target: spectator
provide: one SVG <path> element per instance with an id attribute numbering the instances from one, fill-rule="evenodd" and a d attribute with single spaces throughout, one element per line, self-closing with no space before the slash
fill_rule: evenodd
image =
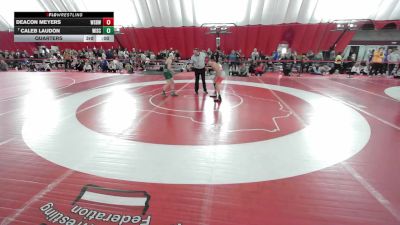
<path id="1" fill-rule="evenodd" d="M 300 71 L 301 73 L 308 72 L 309 72 L 310 63 L 309 62 L 309 58 L 306 56 L 308 55 L 302 54 L 301 59 L 301 66 Z"/>
<path id="2" fill-rule="evenodd" d="M 129 63 L 128 62 L 125 66 L 125 70 L 126 70 L 128 74 L 130 74 L 134 73 L 132 65 Z"/>
<path id="3" fill-rule="evenodd" d="M 314 58 L 314 54 L 312 50 L 309 50 L 306 55 L 306 56 L 309 60 L 313 60 Z"/>
<path id="4" fill-rule="evenodd" d="M 86 61 L 84 66 L 83 69 L 84 72 L 92 72 L 93 71 L 92 67 L 88 61 Z"/>
<path id="5" fill-rule="evenodd" d="M 329 54 L 329 60 L 335 60 L 336 56 L 341 54 L 338 54 L 336 55 L 334 48 L 331 48 Z"/>
<path id="6" fill-rule="evenodd" d="M 399 53 L 397 49 L 394 49 L 394 51 L 392 51 L 389 49 L 391 52 L 389 53 L 388 58 L 388 75 L 390 76 L 395 74 L 394 71 L 394 70 L 397 64 L 398 66 L 400 62 L 400 57 Z"/>
<path id="7" fill-rule="evenodd" d="M 245 63 L 242 63 L 239 67 L 238 75 L 241 76 L 248 76 L 248 72 L 247 67 Z"/>
<path id="8" fill-rule="evenodd" d="M 347 62 L 343 63 L 344 67 L 344 69 L 348 71 L 348 73 L 350 72 L 356 61 L 356 54 L 352 51 L 351 51 L 348 56 L 347 58 Z"/>
<path id="9" fill-rule="evenodd" d="M 230 55 L 228 56 L 229 66 L 229 72 L 231 75 L 233 71 L 237 71 L 237 63 L 239 62 L 238 55 L 235 50 L 232 50 Z"/>
<path id="10" fill-rule="evenodd" d="M 372 76 L 372 74 L 377 75 L 381 75 L 382 73 L 382 68 L 383 64 L 384 56 L 383 48 L 381 46 L 378 50 L 373 52 L 371 63 L 371 69 L 369 73 L 370 76 Z"/>
<path id="11" fill-rule="evenodd" d="M 67 70 L 71 69 L 71 65 L 72 61 L 71 60 L 72 56 L 71 55 L 71 51 L 69 49 L 65 49 L 64 52 L 63 57 L 65 61 L 64 68 L 66 72 Z"/>
<path id="12" fill-rule="evenodd" d="M 114 61 L 115 60 L 111 60 L 109 64 L 108 69 L 109 71 L 115 73 L 117 71 L 117 67 Z"/>
<path id="13" fill-rule="evenodd" d="M 367 74 L 365 63 L 363 67 L 360 62 L 356 62 L 351 69 L 350 73 L 348 74 L 353 75 L 361 75 L 359 74 L 367 75 Z"/>
<path id="14" fill-rule="evenodd" d="M 265 60 L 266 59 L 266 55 L 261 51 L 259 51 L 259 59 L 261 60 Z"/>
<path id="15" fill-rule="evenodd" d="M 313 61 L 314 60 L 323 60 L 324 58 L 323 50 L 322 52 L 321 50 L 318 54 L 314 55 Z M 309 58 L 308 58 L 308 59 L 312 60 Z"/>
<path id="16" fill-rule="evenodd" d="M 366 62 L 365 61 L 361 61 L 360 64 L 360 74 L 367 75 L 368 75 L 368 67 Z"/>
<path id="17" fill-rule="evenodd" d="M 30 56 L 30 58 L 26 61 L 27 71 L 30 72 L 36 72 L 37 70 L 36 65 L 34 60 L 34 56 Z"/>
<path id="18" fill-rule="evenodd" d="M 207 52 L 207 56 L 210 57 L 211 57 L 213 53 L 211 49 L 209 48 L 208 47 L 206 54 Z"/>
<path id="19" fill-rule="evenodd" d="M 331 69 L 330 74 L 336 73 L 336 71 L 340 73 L 342 73 L 342 64 L 343 60 L 342 59 L 341 52 L 338 52 L 338 53 L 335 58 L 334 67 Z"/>
<path id="20" fill-rule="evenodd" d="M 108 61 L 104 58 L 101 62 L 100 64 L 100 68 L 102 72 L 107 72 L 109 69 L 109 65 Z"/>
<path id="21" fill-rule="evenodd" d="M 211 57 L 210 55 L 211 59 L 212 59 L 218 63 L 219 62 L 221 57 L 222 57 L 221 51 L 218 49 L 214 52 L 211 52 Z"/>
<path id="22" fill-rule="evenodd" d="M 267 61 L 266 66 L 266 70 L 269 71 L 274 71 L 274 64 L 272 60 L 272 57 L 270 56 L 264 56 L 264 57 L 263 59 Z M 249 67 L 249 71 L 250 73 L 250 69 Z"/>
<path id="23" fill-rule="evenodd" d="M 150 60 L 156 60 L 156 54 L 155 56 L 154 52 L 150 52 L 150 58 L 149 56 Z"/>
<path id="24" fill-rule="evenodd" d="M 57 56 L 56 55 L 52 55 L 50 59 L 50 66 L 53 70 L 56 66 L 57 60 Z"/>
<path id="25" fill-rule="evenodd" d="M 292 70 L 293 66 L 293 62 L 294 58 L 290 53 L 286 53 L 286 55 L 285 53 L 281 59 L 282 61 L 282 66 L 283 72 L 285 76 L 290 76 L 290 74 Z"/>
<path id="26" fill-rule="evenodd" d="M 272 53 L 272 57 L 273 61 L 278 61 L 280 58 L 279 52 L 277 51 L 275 51 Z"/>
<path id="27" fill-rule="evenodd" d="M 330 73 L 328 72 L 332 69 L 327 65 L 320 66 L 319 64 L 313 64 L 311 68 L 311 74 L 322 75 L 326 75 Z"/>
<path id="28" fill-rule="evenodd" d="M 123 68 L 123 63 L 118 60 L 115 59 L 114 62 L 116 69 L 116 71 L 122 73 L 122 71 L 124 67 Z"/>
<path id="29" fill-rule="evenodd" d="M 384 51 L 384 55 L 382 64 L 382 68 L 381 71 L 382 75 L 386 75 L 388 68 L 388 58 L 389 54 L 393 51 L 390 49 L 386 49 L 388 50 Z"/>
<path id="30" fill-rule="evenodd" d="M 256 63 L 254 62 L 250 62 L 250 63 L 248 71 L 250 76 L 252 76 L 254 73 L 255 75 Z"/>
<path id="31" fill-rule="evenodd" d="M 263 72 L 264 74 L 265 67 L 263 63 L 260 63 L 255 69 L 255 75 L 258 76 L 262 76 Z"/>
<path id="32" fill-rule="evenodd" d="M 39 63 L 38 70 L 39 71 L 45 72 L 49 72 L 51 71 L 50 64 L 45 62 L 45 61 L 44 59 L 40 65 Z"/>
<path id="33" fill-rule="evenodd" d="M 257 52 L 257 48 L 254 48 L 253 52 L 251 54 L 251 60 L 254 61 L 260 60 L 260 55 L 258 51 Z"/>
<path id="34" fill-rule="evenodd" d="M 175 50 L 175 60 L 177 61 L 181 60 L 181 58 L 180 54 L 178 50 Z"/>
<path id="35" fill-rule="evenodd" d="M 4 60 L 0 60 L 0 71 L 8 71 L 8 65 Z"/>

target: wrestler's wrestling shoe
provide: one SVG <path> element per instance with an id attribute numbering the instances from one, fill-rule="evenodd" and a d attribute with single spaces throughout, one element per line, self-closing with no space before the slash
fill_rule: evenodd
<path id="1" fill-rule="evenodd" d="M 222 102 L 222 99 L 220 95 L 218 98 L 214 99 L 214 102 Z"/>

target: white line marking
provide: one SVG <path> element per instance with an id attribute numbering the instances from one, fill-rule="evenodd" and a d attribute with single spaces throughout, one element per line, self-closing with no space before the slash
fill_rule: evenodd
<path id="1" fill-rule="evenodd" d="M 72 170 L 68 170 L 68 171 L 58 178 L 51 183 L 45 188 L 32 197 L 31 199 L 24 203 L 24 205 L 20 208 L 13 214 L 7 217 L 2 221 L 1 225 L 7 225 L 13 223 L 15 219 L 19 217 L 25 210 L 31 207 L 31 205 L 47 194 L 49 192 L 50 192 L 56 187 L 64 180 L 73 173 L 76 172 Z"/>
<path id="2" fill-rule="evenodd" d="M 274 102 L 278 104 L 279 106 L 279 110 L 284 112 L 287 114 L 283 116 L 278 116 L 272 117 L 272 120 L 275 126 L 275 129 L 269 130 L 270 129 L 259 128 L 239 129 L 233 130 L 229 129 L 223 131 L 229 133 L 238 132 L 259 131 L 263 131 L 272 133 L 277 132 L 281 130 L 277 122 L 278 119 L 287 118 L 291 115 L 292 115 L 292 112 L 284 109 L 284 107 L 280 102 L 275 100 L 262 98 L 258 98 L 251 96 L 246 95 L 246 96 L 260 100 Z M 211 124 L 205 123 L 194 119 L 193 117 L 173 114 L 154 111 L 154 108 L 153 110 L 137 109 L 138 111 L 149 112 L 141 118 L 141 120 L 145 118 L 151 113 L 175 117 L 188 119 L 195 123 L 207 126 L 213 126 L 214 129 L 217 124 L 213 123 Z M 80 110 L 78 113 L 85 111 L 98 105 L 104 103 L 108 102 L 107 101 L 103 101 L 105 102 L 98 103 L 92 106 L 90 106 L 84 109 L 85 110 Z M 175 110 L 173 111 L 188 112 L 203 113 L 203 111 L 193 111 L 179 110 Z M 234 94 L 241 98 L 241 103 L 243 102 L 242 98 L 230 87 L 233 93 Z M 181 88 L 177 91 L 188 90 L 183 88 L 188 85 L 187 84 Z M 157 106 L 155 107 L 163 109 L 169 111 L 172 109 L 166 109 L 162 107 Z M 158 88 L 151 91 L 145 92 L 146 93 L 152 92 L 161 88 Z M 144 96 L 146 95 L 142 95 L 140 96 Z M 140 93 L 143 94 L 145 93 Z"/>
<path id="3" fill-rule="evenodd" d="M 0 141 L 0 146 L 8 143 L 16 139 L 16 137 L 12 137 L 14 138 L 11 138 L 5 141 L 1 142 Z"/>
<path id="4" fill-rule="evenodd" d="M 288 114 L 288 115 L 278 117 L 274 117 L 273 119 L 274 125 L 275 123 L 276 128 L 271 130 L 260 128 L 241 129 L 231 130 L 225 130 L 223 131 L 229 133 L 238 132 L 257 131 L 263 131 L 272 133 L 280 131 L 280 129 L 278 125 L 277 124 L 276 119 L 285 118 L 286 118 L 292 114 Z M 192 121 L 194 123 L 201 124 L 199 125 L 211 126 L 215 127 L 215 126 L 220 124 L 218 124 L 212 123 L 214 124 L 209 124 L 193 119 L 193 117 L 187 116 L 178 115 L 166 113 L 158 112 L 151 110 L 138 110 L 140 111 L 144 111 L 149 113 L 153 113 L 157 114 L 170 116 L 175 117 L 188 119 Z"/>
<path id="5" fill-rule="evenodd" d="M 141 117 L 141 118 L 137 120 L 136 125 L 137 127 L 142 121 L 143 123 L 144 119 L 148 117 L 151 113 L 155 113 L 155 111 L 153 111 L 157 108 L 155 107 L 154 106 L 152 110 L 148 110 L 148 113 L 147 113 Z M 118 134 L 115 136 L 119 137 L 132 130 L 132 128 L 128 128 L 122 131 Z M 181 90 L 182 90 L 187 86 L 192 83 L 190 82 L 187 83 L 180 88 L 181 89 L 176 90 L 176 94 L 177 93 Z M 167 98 L 162 102 L 161 103 L 162 105 L 167 99 Z"/>
<path id="6" fill-rule="evenodd" d="M 75 114 L 78 114 L 86 111 L 99 105 L 106 104 L 104 103 L 109 103 L 109 101 L 107 98 L 106 100 L 98 102 L 97 103 L 84 108 L 76 112 L 78 113 Z M 150 93 L 160 89 L 163 89 L 161 88 L 154 88 L 156 89 L 152 89 L 152 90 L 141 93 L 140 93 L 137 95 L 135 95 L 140 97 L 144 96 L 150 96 L 152 95 L 147 95 L 145 94 Z M 136 89 L 138 89 L 142 88 L 140 87 L 138 88 Z"/>
<path id="7" fill-rule="evenodd" d="M 111 85 L 122 82 L 124 81 L 116 81 L 118 82 L 114 82 L 107 84 L 103 85 L 93 88 L 85 90 L 83 91 L 93 90 L 91 89 L 101 88 L 106 86 Z M 18 111 L 20 109 L 13 109 L 15 110 L 11 110 L 0 114 L 0 117 L 10 113 Z M 59 97 L 66 95 L 71 94 L 71 93 L 65 93 L 55 96 L 56 98 Z M 25 95 L 24 96 L 20 96 L 20 97 L 24 97 Z M 72 93 L 72 94 L 76 94 L 74 93 Z M 1 99 L 0 101 L 1 103 Z"/>
<path id="8" fill-rule="evenodd" d="M 399 221 L 400 221 L 400 215 L 399 215 L 391 204 L 389 200 L 388 200 L 377 190 L 365 179 L 353 168 L 345 162 L 341 162 L 341 163 L 344 167 L 351 175 L 355 179 L 386 209 Z M 342 102 L 342 103 L 362 112 L 388 125 L 394 128 L 399 130 L 400 128 L 395 125 L 388 122 L 357 107 L 334 97 L 324 93 L 324 95 L 325 95 L 335 100 Z M 310 87 L 304 83 L 300 83 L 306 86 Z"/>
<path id="9" fill-rule="evenodd" d="M 346 171 L 350 173 L 352 177 L 358 181 L 378 202 L 385 208 L 389 211 L 391 215 L 395 217 L 398 222 L 400 222 L 400 213 L 396 211 L 395 207 L 391 204 L 389 200 L 388 200 L 377 190 L 371 185 L 352 167 L 345 162 L 340 163 L 346 170 Z"/>
<path id="10" fill-rule="evenodd" d="M 19 110 L 17 109 L 9 111 L 8 111 L 0 114 L 0 116 L 1 116 L 14 112 Z"/>
<path id="11" fill-rule="evenodd" d="M 123 151 L 130 154 L 124 156 L 123 160 L 130 160 L 135 158 L 146 159 L 143 164 L 138 160 L 133 164 L 124 164 L 122 169 L 128 171 L 137 171 L 134 173 L 124 173 L 120 175 L 124 176 L 127 175 L 133 177 L 123 178 L 119 176 L 118 171 L 111 173 L 114 179 L 123 179 L 128 180 L 143 181 L 150 177 L 153 181 L 160 176 L 160 180 L 155 181 L 162 183 L 170 183 L 168 174 L 172 174 L 173 183 L 199 183 L 203 184 L 208 183 L 219 184 L 226 183 L 251 181 L 251 182 L 269 179 L 276 179 L 279 177 L 285 177 L 282 171 L 275 175 L 273 171 L 280 171 L 278 167 L 285 167 L 286 161 L 295 171 L 297 164 L 299 169 L 296 174 L 303 174 L 312 171 L 313 167 L 323 168 L 334 163 L 341 162 L 345 158 L 350 157 L 352 149 L 348 147 L 347 142 L 350 138 L 351 146 L 355 146 L 355 154 L 365 145 L 369 138 L 370 132 L 369 126 L 364 118 L 355 109 L 342 105 L 337 108 L 358 121 L 356 124 L 361 130 L 356 136 L 351 133 L 340 143 L 328 139 L 323 143 L 319 140 L 314 144 L 310 138 L 311 145 L 302 145 L 303 134 L 307 133 L 308 130 L 319 133 L 329 128 L 330 123 L 326 123 L 327 127 L 322 120 L 320 125 L 325 125 L 314 127 L 322 130 L 312 130 L 306 127 L 303 131 L 296 132 L 292 134 L 277 138 L 272 141 L 267 141 L 253 142 L 249 144 L 231 145 L 227 145 L 197 146 L 193 149 L 187 146 L 175 145 L 168 145 L 148 144 L 127 140 L 121 140 L 115 137 L 108 137 L 83 127 L 76 117 L 56 123 L 61 130 L 76 130 L 77 132 L 69 133 L 68 135 L 78 134 L 79 139 L 76 139 L 72 136 L 70 140 L 78 140 L 82 139 L 82 135 L 87 135 L 85 138 L 89 145 L 80 150 L 79 142 L 71 142 L 66 145 L 56 146 L 58 142 L 47 142 L 55 146 L 47 145 L 40 146 L 42 151 L 49 152 L 46 148 L 58 150 L 57 152 L 67 152 L 73 164 L 72 168 L 79 171 L 84 171 L 87 173 L 107 177 L 107 175 L 89 172 L 85 169 L 91 167 L 90 162 L 84 161 L 88 164 L 82 167 L 75 165 L 83 160 L 81 153 L 83 149 L 85 154 L 96 156 L 99 151 L 98 147 L 104 147 L 105 150 L 111 149 L 115 151 Z M 267 85 L 259 83 L 236 82 L 230 81 L 229 83 L 275 90 L 293 95 L 305 100 L 314 106 L 320 101 L 326 101 L 334 106 L 340 105 L 333 100 L 327 97 L 309 92 L 287 87 L 281 87 L 274 85 Z M 66 108 L 58 118 L 76 114 L 76 108 L 89 99 L 110 91 L 109 87 L 85 93 L 81 96 L 70 96 L 59 100 Z M 30 142 L 31 137 L 25 135 L 31 135 L 34 140 L 41 138 L 36 132 L 32 132 L 32 128 L 41 130 L 48 127 L 40 127 L 35 125 L 41 122 L 32 116 L 25 123 L 22 132 L 25 141 L 37 154 L 42 155 L 42 153 L 36 148 L 35 143 Z M 208 165 L 214 160 L 212 156 L 216 154 L 216 162 L 224 159 L 231 150 L 236 151 L 237 155 L 228 169 L 235 175 L 228 177 L 219 175 L 227 172 L 226 164 L 207 167 L 205 173 L 199 173 L 198 166 L 204 166 L 205 161 Z M 271 168 L 261 156 L 260 164 L 256 164 L 258 159 L 250 156 L 259 155 L 269 156 L 268 152 L 273 152 L 279 150 L 277 155 L 279 163 L 273 163 L 272 170 L 267 169 Z M 151 81 L 153 82 L 127 84 L 115 87 L 116 90 L 125 89 L 131 87 L 138 87 L 164 84 L 164 81 Z M 334 148 L 334 152 L 328 152 L 328 154 L 321 153 L 320 148 L 325 145 L 331 141 L 334 146 L 338 145 L 342 148 Z M 161 170 L 154 171 L 147 167 L 154 158 L 155 154 L 158 158 L 153 161 L 161 166 Z M 302 158 L 309 158 L 306 154 L 313 154 L 312 159 L 316 161 L 310 164 L 308 160 L 293 160 L 296 156 L 296 154 Z M 78 161 L 75 160 L 71 151 L 79 152 Z M 214 174 L 211 181 L 209 171 L 215 166 Z M 112 144 L 98 144 L 98 141 L 112 141 Z M 42 156 L 60 165 L 65 163 Z M 146 154 L 151 151 L 153 155 L 152 158 L 140 155 Z M 170 163 L 175 160 L 181 160 L 180 164 Z M 90 138 L 94 136 L 99 137 L 93 142 Z M 329 157 L 330 153 L 341 158 Z M 300 140 L 299 145 L 293 144 L 296 140 Z M 110 174 L 109 172 L 113 170 L 112 165 L 106 173 Z M 65 136 L 61 135 L 59 140 L 65 140 Z M 90 142 L 96 144 L 91 150 Z M 246 171 L 241 170 L 247 162 Z M 340 124 L 335 124 L 334 128 L 341 127 Z M 57 154 L 58 158 L 64 161 L 63 157 Z M 346 132 L 341 132 L 335 135 L 347 134 Z M 186 83 L 186 80 L 180 80 L 179 83 Z M 232 163 L 240 165 L 238 170 L 237 165 L 231 166 Z M 163 171 L 161 175 L 156 175 L 159 171 Z M 68 122 L 68 129 L 63 123 Z M 297 151 L 293 151 L 293 146 L 296 146 Z M 260 168 L 266 168 L 268 172 L 263 169 L 260 173 Z M 305 167 L 301 165 L 303 162 L 307 163 Z M 51 137 L 54 141 L 59 137 Z M 343 155 L 338 153 L 344 149 Z M 289 159 L 283 151 L 290 155 Z M 47 140 L 47 134 L 42 137 Z M 343 127 L 350 127 L 347 123 Z M 80 128 L 82 133 L 77 134 Z M 135 176 L 141 176 L 145 177 L 144 179 Z M 279 149 L 276 149 L 277 144 L 279 144 Z M 61 148 L 70 149 L 65 151 Z M 134 154 L 131 159 L 130 153 Z M 175 158 L 174 154 L 180 156 Z M 287 140 L 294 140 L 293 143 Z M 329 116 L 324 118 L 329 120 Z M 178 164 L 178 168 L 173 166 Z M 304 151 L 300 150 L 303 146 Z M 174 98 L 168 98 L 170 101 Z M 325 115 L 331 115 L 327 112 Z M 39 117 L 45 120 L 47 118 Z"/>
<path id="12" fill-rule="evenodd" d="M 381 118 L 371 113 L 366 111 L 367 110 L 362 109 L 359 107 L 348 102 L 342 100 L 328 94 L 324 93 L 323 94 L 333 99 L 351 107 L 373 118 L 395 129 L 400 130 L 400 127 Z"/>
<path id="13" fill-rule="evenodd" d="M 288 104 L 273 91 L 274 90 L 269 89 L 270 91 L 278 101 L 282 103 L 294 116 L 297 120 L 298 120 L 305 126 L 307 126 L 307 124 Z M 265 82 L 258 77 L 256 78 L 260 81 L 259 82 L 263 83 Z M 282 77 L 281 75 L 278 80 L 278 84 L 280 87 L 280 80 Z"/>
<path id="14" fill-rule="evenodd" d="M 184 110 L 168 108 L 160 106 L 153 102 L 153 98 L 157 96 L 161 95 L 161 93 L 159 94 L 154 95 L 149 99 L 149 103 L 155 107 L 161 109 L 170 111 L 183 112 L 204 112 L 201 110 Z M 235 95 L 240 99 L 240 102 L 235 105 L 234 105 L 229 109 L 233 109 L 240 106 L 243 102 L 243 100 L 240 96 L 235 93 L 232 94 Z M 182 90 L 178 90 L 181 91 L 186 90 L 188 89 L 184 89 Z M 185 94 L 183 97 L 186 98 Z M 198 98 L 198 96 L 193 96 L 196 97 Z M 224 93 L 228 93 L 230 92 L 226 92 Z M 216 109 L 215 111 L 217 111 Z"/>
<path id="15" fill-rule="evenodd" d="M 203 199 L 202 203 L 201 210 L 200 224 L 204 225 L 205 224 L 211 224 L 210 219 L 212 217 L 213 211 L 213 207 L 212 207 L 214 200 L 215 196 L 215 190 L 214 186 L 210 185 L 208 185 L 203 195 Z M 211 175 L 213 174 L 215 173 L 211 173 Z"/>
<path id="16" fill-rule="evenodd" d="M 390 100 L 397 102 L 399 102 L 398 100 L 391 98 L 387 96 L 381 95 L 370 91 L 355 87 L 345 84 L 342 83 L 331 79 L 328 79 L 331 81 L 344 86 L 357 90 L 373 95 L 379 97 Z"/>
<path id="17" fill-rule="evenodd" d="M 394 79 L 384 80 L 385 81 L 390 81 L 391 83 L 392 84 L 384 83 L 385 84 L 380 83 L 378 83 L 383 80 L 372 80 L 362 79 L 358 79 L 363 81 L 366 82 L 371 83 L 377 85 L 385 87 L 387 87 L 387 85 L 398 85 L 399 83 L 398 81 Z M 374 81 L 380 81 L 378 82 L 373 82 Z"/>
<path id="18" fill-rule="evenodd" d="M 71 80 L 73 81 L 69 84 L 55 89 L 53 90 L 55 91 L 69 87 L 75 84 L 76 84 L 76 80 L 72 78 L 66 77 L 60 77 L 62 78 L 66 78 Z M 20 98 L 24 97 L 30 93 L 25 93 L 27 94 L 21 94 L 23 95 L 8 98 L 4 99 L 1 99 L 0 102 L 4 102 L 9 101 Z"/>
<path id="19" fill-rule="evenodd" d="M 240 131 L 249 131 L 258 130 L 262 130 L 270 132 L 276 132 L 281 130 L 278 123 L 277 124 L 277 119 L 287 118 L 292 115 L 294 111 L 292 110 L 285 110 L 283 104 L 279 101 L 271 99 L 261 98 L 248 95 L 243 95 L 241 96 L 245 96 L 259 100 L 273 102 L 278 103 L 280 107 L 279 108 L 280 111 L 287 113 L 286 115 L 282 116 L 271 117 L 276 128 L 272 131 L 269 131 L 265 129 L 247 129 L 231 130 L 231 132 Z M 230 87 L 231 91 L 235 93 L 235 92 L 232 87 Z"/>
<path id="20" fill-rule="evenodd" d="M 41 198 L 49 192 L 50 192 L 64 180 L 73 173 L 76 171 L 72 170 L 68 170 L 67 172 L 57 179 L 50 184 L 45 188 L 35 195 L 28 201 L 24 204 L 22 208 L 18 209 L 14 214 L 7 217 L 1 222 L 1 225 L 7 225 L 11 223 L 17 218 L 27 209 L 35 202 Z M 1 145 L 7 143 L 11 141 L 16 138 L 13 138 L 1 143 L 0 144 Z"/>
<path id="21" fill-rule="evenodd" d="M 392 98 L 400 101 L 400 86 L 391 86 L 393 87 L 386 88 L 384 91 L 386 95 L 391 97 Z"/>
<path id="22" fill-rule="evenodd" d="M 121 80 L 109 83 L 99 86 L 98 86 L 84 90 L 84 91 L 88 91 L 101 88 L 108 86 L 111 86 L 118 83 L 121 83 L 127 80 L 124 79 L 122 80 Z"/>
<path id="23" fill-rule="evenodd" d="M 344 102 L 346 102 L 352 105 L 360 108 L 364 108 L 364 109 L 368 107 L 360 104 L 358 104 L 353 102 L 345 99 L 343 98 L 337 98 Z"/>
<path id="24" fill-rule="evenodd" d="M 326 93 L 324 93 L 322 89 L 318 89 L 320 91 L 318 91 L 319 93 L 331 98 L 355 109 L 377 120 L 395 129 L 400 130 L 400 127 L 381 118 L 361 108 L 356 105 L 354 105 L 349 102 L 347 102 L 331 95 Z M 311 86 L 304 84 L 302 81 L 301 84 L 305 86 L 309 87 Z M 310 89 L 315 91 L 316 89 Z"/>
<path id="25" fill-rule="evenodd" d="M 16 112 L 17 111 L 21 109 L 15 109 L 13 110 L 7 111 L 3 113 L 0 114 L 0 117 L 6 115 L 10 113 Z M 55 98 L 62 97 L 62 96 L 70 94 L 71 93 L 65 93 L 55 96 Z"/>

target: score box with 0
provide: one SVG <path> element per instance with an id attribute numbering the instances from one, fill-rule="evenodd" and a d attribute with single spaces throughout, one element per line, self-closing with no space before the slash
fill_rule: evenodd
<path id="1" fill-rule="evenodd" d="M 103 26 L 103 34 L 114 34 L 114 27 L 112 26 Z"/>
<path id="2" fill-rule="evenodd" d="M 103 26 L 113 26 L 114 24 L 114 18 L 103 18 Z"/>
<path id="3" fill-rule="evenodd" d="M 114 33 L 114 27 L 110 27 L 106 26 L 104 28 L 103 26 L 101 30 L 101 28 L 92 28 L 92 29 L 91 33 L 94 34 L 104 34 L 113 35 Z"/>

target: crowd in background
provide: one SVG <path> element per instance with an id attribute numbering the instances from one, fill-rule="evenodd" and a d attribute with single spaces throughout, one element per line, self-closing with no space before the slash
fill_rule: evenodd
<path id="1" fill-rule="evenodd" d="M 4 51 L 0 50 L 0 57 L 1 63 L 4 67 L 4 71 L 8 68 L 17 69 L 26 69 L 29 71 L 47 71 L 55 69 L 63 69 L 66 71 L 77 70 L 75 71 L 96 72 L 116 72 L 125 70 L 129 73 L 132 73 L 137 70 L 144 69 L 145 65 L 156 60 L 163 60 L 171 52 L 173 52 L 179 60 L 180 54 L 178 50 L 169 49 L 160 51 L 157 53 L 150 51 L 144 51 L 133 49 L 129 51 L 121 48 L 115 49 L 92 48 L 74 49 L 67 49 L 60 51 L 58 48 L 50 49 L 42 47 L 37 50 L 34 50 L 32 54 L 28 54 L 26 50 L 22 51 Z"/>
<path id="2" fill-rule="evenodd" d="M 382 48 L 369 52 L 368 59 L 363 61 L 357 59 L 357 54 L 351 51 L 345 59 L 341 51 L 337 53 L 335 51 L 321 52 L 314 54 L 311 50 L 304 54 L 300 54 L 287 48 L 285 52 L 274 51 L 271 55 L 264 55 L 255 48 L 247 60 L 241 56 L 240 51 L 233 51 L 228 55 L 229 69 L 230 73 L 241 75 L 245 73 L 243 62 L 249 63 L 248 70 L 250 74 L 260 75 L 266 71 L 276 71 L 276 65 L 280 65 L 280 70 L 282 70 L 284 75 L 291 75 L 292 72 L 301 73 L 308 73 L 320 75 L 324 75 L 336 73 L 352 75 L 356 74 L 369 75 L 394 75 L 399 72 L 400 54 L 399 49 L 389 49 L 386 51 Z"/>
<path id="3" fill-rule="evenodd" d="M 238 76 L 261 75 L 267 71 L 282 71 L 284 75 L 307 73 L 322 75 L 337 73 L 347 74 L 382 75 L 393 75 L 399 73 L 400 54 L 398 49 L 388 49 L 380 48 L 369 52 L 368 60 L 361 61 L 357 59 L 357 55 L 353 52 L 348 53 L 346 59 L 341 52 L 329 51 L 321 51 L 315 54 L 311 50 L 305 53 L 299 54 L 290 48 L 286 49 L 277 50 L 268 55 L 260 51 L 255 48 L 251 54 L 247 56 L 240 50 L 233 50 L 228 53 L 218 49 L 213 52 L 211 49 L 203 50 L 209 58 L 213 58 L 227 67 L 229 75 Z M 0 50 L 0 70 L 5 71 L 11 68 L 14 69 L 32 71 L 49 71 L 62 69 L 66 71 L 103 72 L 120 72 L 133 73 L 139 70 L 145 70 L 148 68 L 154 68 L 162 70 L 162 65 L 165 58 L 172 52 L 175 56 L 176 61 L 182 60 L 178 50 L 170 48 L 158 52 L 137 50 L 134 48 L 130 50 L 122 48 L 105 49 L 101 48 L 65 49 L 60 51 L 57 47 L 49 49 L 45 47 L 40 47 L 29 54 L 26 50 L 6 51 Z"/>

